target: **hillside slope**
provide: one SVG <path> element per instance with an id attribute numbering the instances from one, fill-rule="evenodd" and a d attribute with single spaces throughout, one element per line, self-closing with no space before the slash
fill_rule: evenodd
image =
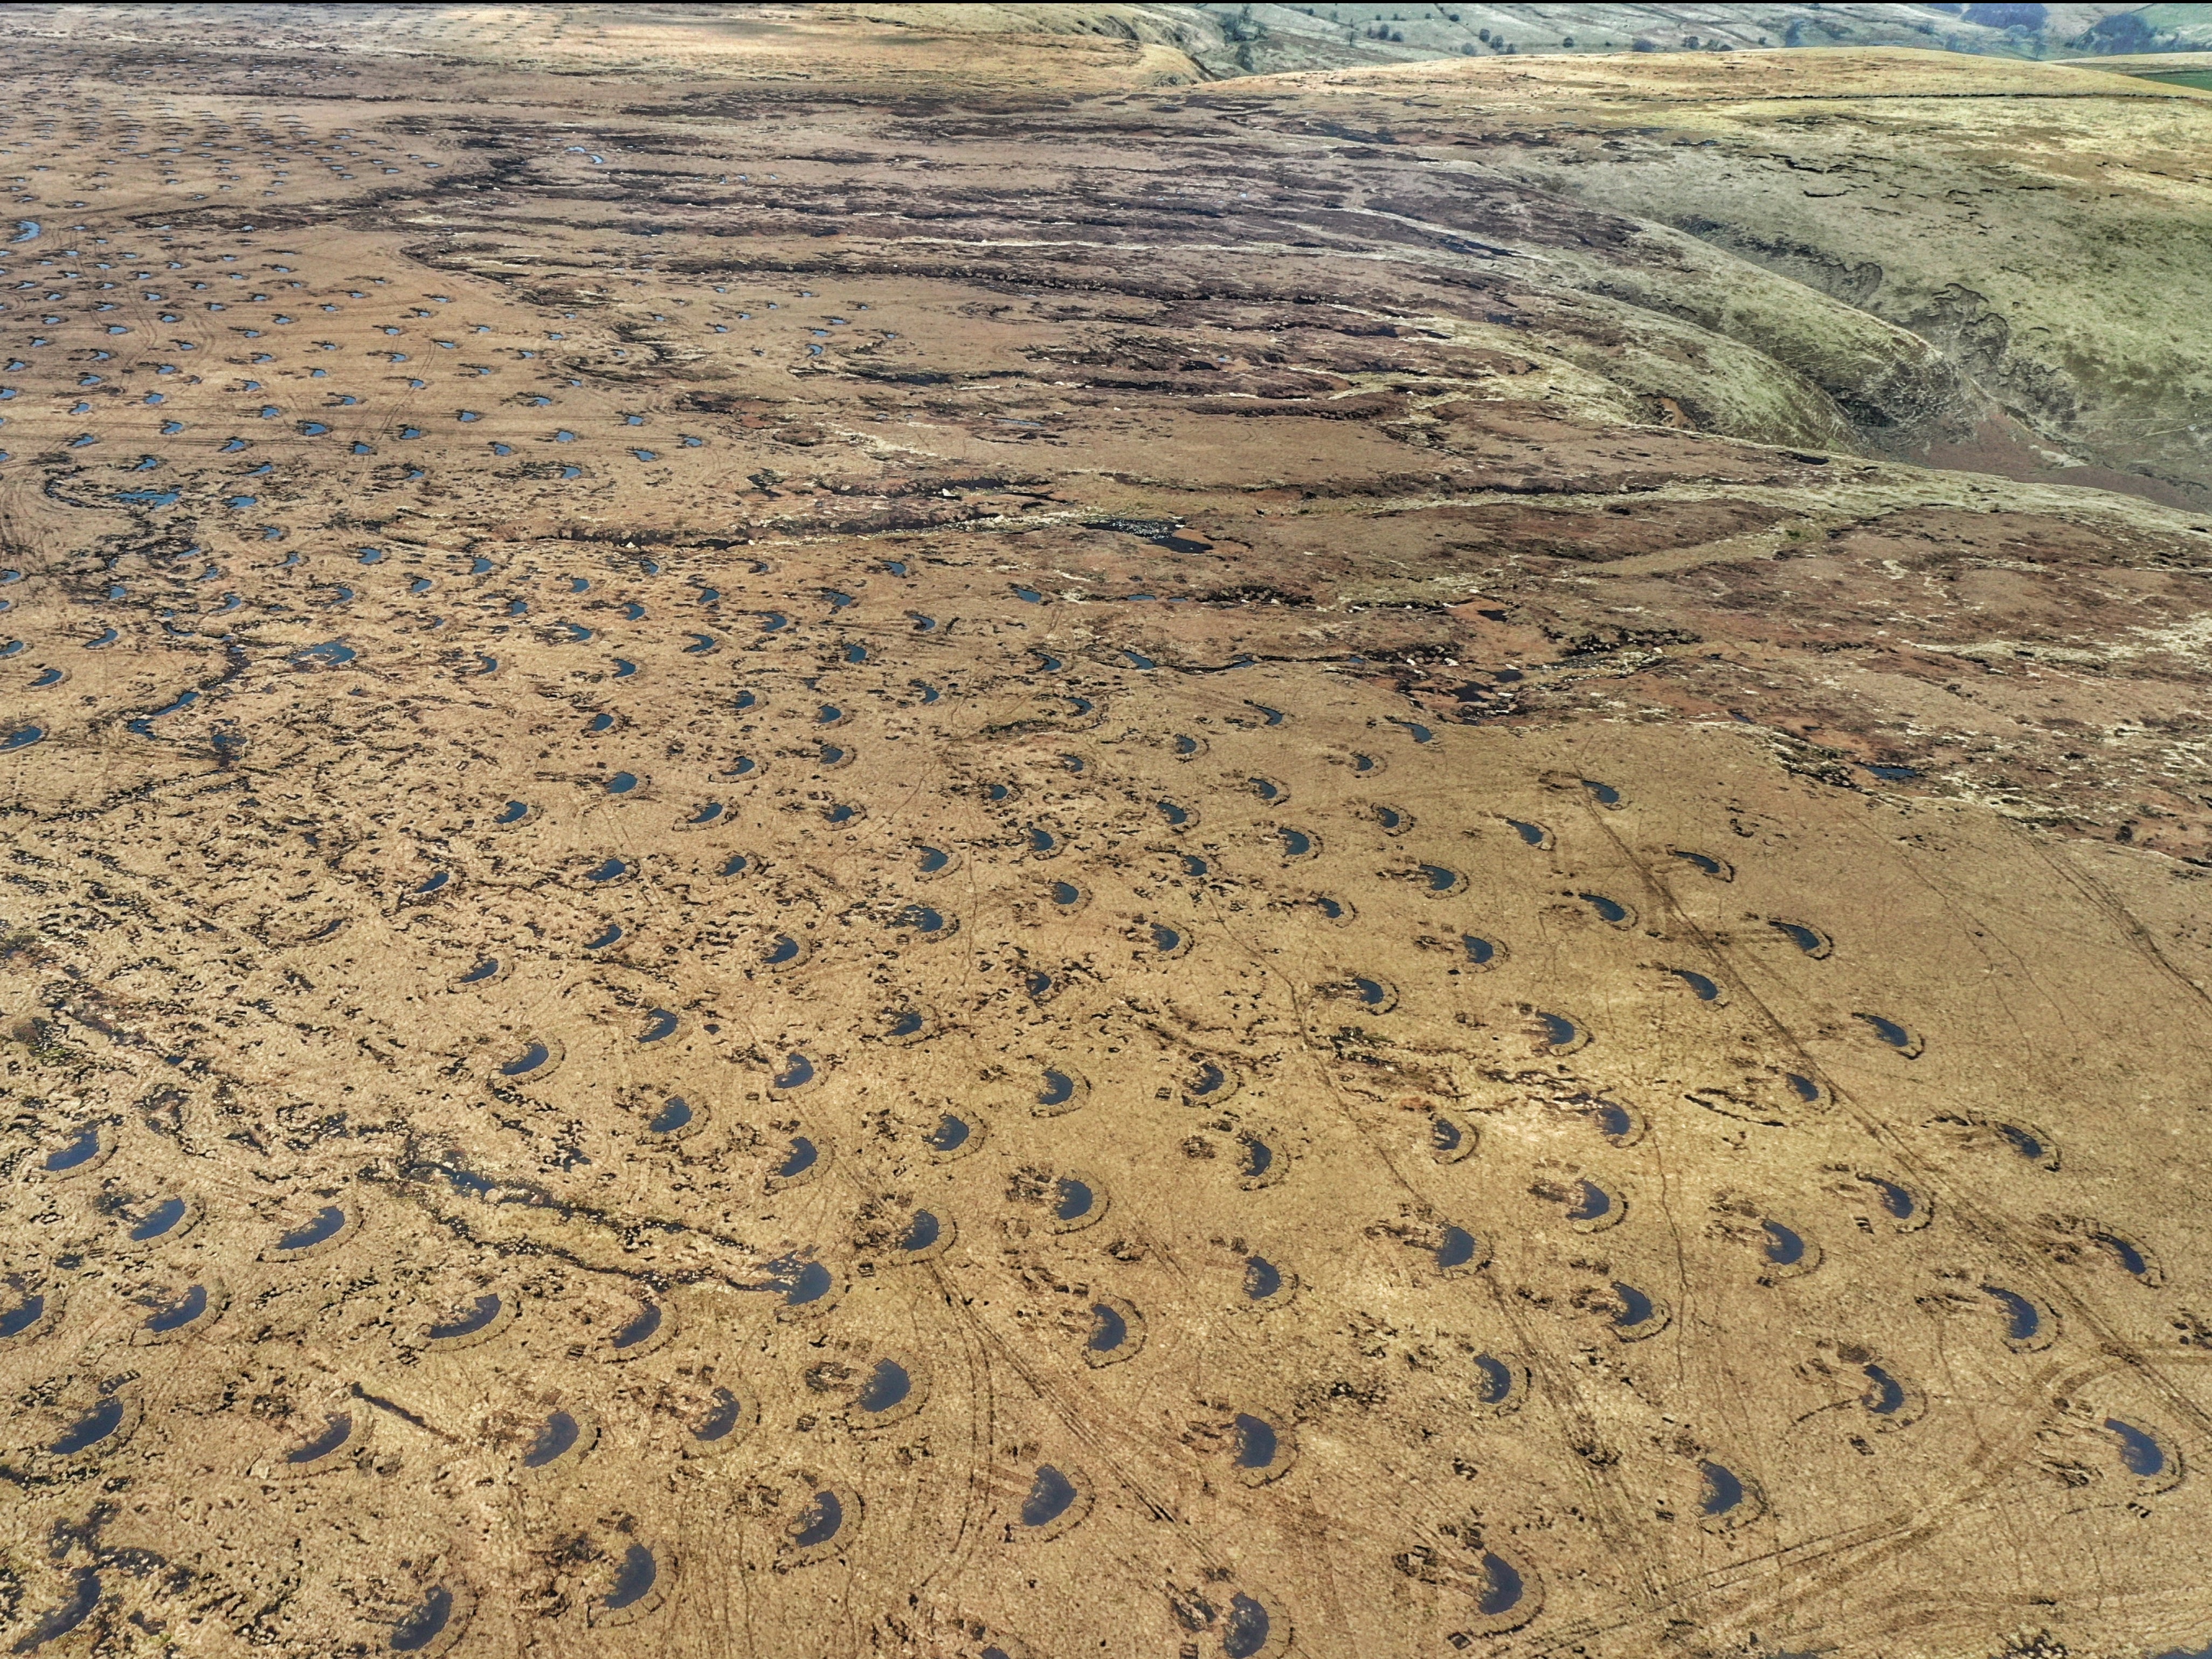
<path id="1" fill-rule="evenodd" d="M 1879 406 L 1862 413 L 1862 432 L 1876 447 L 2022 476 L 2048 468 L 2179 502 L 2212 502 L 2212 338 L 2195 320 L 2212 310 L 2212 95 L 2080 69 L 1887 51 L 1472 64 L 1298 77 L 1239 87 L 1239 116 L 1321 134 L 1357 128 L 1449 165 L 1668 227 L 1924 340 L 1949 370 L 1990 396 L 2002 416 L 1914 428 Z"/>
<path id="2" fill-rule="evenodd" d="M 1773 48 L 1904 46 L 2021 58 L 2212 48 L 2212 26 L 2201 6 L 2097 3 L 2027 4 L 1782 3 L 1632 5 L 1594 3 L 1492 4 L 1452 3 L 1287 4 L 1213 0 L 1206 3 L 992 3 L 956 0 L 955 4 L 834 6 L 835 14 L 892 25 L 981 32 L 1089 33 L 1162 44 L 1185 55 L 1202 79 L 1406 63 L 1450 57 L 1509 57 L 1532 53 L 1722 52 Z"/>

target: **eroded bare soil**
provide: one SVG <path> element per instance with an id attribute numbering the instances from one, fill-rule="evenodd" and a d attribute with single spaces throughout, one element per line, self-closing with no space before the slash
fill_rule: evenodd
<path id="1" fill-rule="evenodd" d="M 2203 1643 L 2212 1284 L 2203 1255 L 2205 519 L 2185 501 L 1909 465 L 1913 445 L 1991 443 L 1986 390 L 1919 337 L 1689 238 L 1416 143 L 1282 118 L 1295 86 L 1160 90 L 1133 43 L 951 38 L 789 9 L 19 9 L 4 138 L 20 170 L 0 323 L 0 709 L 7 860 L 0 1616 L 17 1652 L 1138 1655 L 2154 1654 Z M 1698 320 L 1714 291 L 1788 311 L 1766 335 Z"/>

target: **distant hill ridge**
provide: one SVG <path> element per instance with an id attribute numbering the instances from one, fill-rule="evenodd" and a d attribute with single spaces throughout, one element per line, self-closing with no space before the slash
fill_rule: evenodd
<path id="1" fill-rule="evenodd" d="M 1091 33 L 1143 41 L 1181 52 L 1200 79 L 1412 62 L 1444 58 L 1622 52 L 1723 52 L 1765 48 L 1900 46 L 2031 58 L 2212 50 L 2212 5 L 2061 3 L 1627 5 L 1588 4 L 1249 4 L 1230 3 L 982 4 L 839 8 L 887 21 L 915 22 L 921 12 L 933 27 L 986 33 Z"/>

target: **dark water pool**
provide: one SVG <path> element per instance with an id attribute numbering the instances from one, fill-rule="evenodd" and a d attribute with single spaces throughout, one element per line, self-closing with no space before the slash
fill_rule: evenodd
<path id="1" fill-rule="evenodd" d="M 565 1410 L 556 1410 L 545 1418 L 522 1456 L 524 1467 L 533 1469 L 547 1468 L 575 1448 L 582 1437 L 583 1428 L 577 1418 Z"/>
<path id="2" fill-rule="evenodd" d="M 1253 1659 L 1267 1647 L 1273 1622 L 1266 1606 L 1249 1595 L 1239 1593 L 1232 1597 L 1224 1627 L 1222 1645 L 1225 1659 Z"/>
<path id="3" fill-rule="evenodd" d="M 1643 1324 L 1652 1317 L 1655 1312 L 1655 1304 L 1649 1295 L 1632 1286 L 1616 1281 L 1610 1286 L 1619 1304 L 1613 1322 L 1617 1328 L 1626 1328 Z"/>
<path id="4" fill-rule="evenodd" d="M 143 1322 L 143 1328 L 150 1334 L 167 1334 L 185 1331 L 208 1315 L 211 1305 L 211 1297 L 208 1285 L 195 1283 L 176 1301 L 155 1311 Z"/>
<path id="5" fill-rule="evenodd" d="M 855 1401 L 860 1410 L 874 1415 L 890 1411 L 906 1403 L 912 1393 L 914 1386 L 912 1376 L 905 1367 L 889 1358 L 878 1358 Z"/>
<path id="6" fill-rule="evenodd" d="M 1275 1462 L 1279 1446 L 1279 1436 L 1274 1426 L 1265 1420 L 1248 1414 L 1240 1413 L 1233 1419 L 1237 1442 L 1237 1463 L 1239 1468 L 1254 1470 L 1267 1468 Z"/>
<path id="7" fill-rule="evenodd" d="M 1911 1033 L 1903 1024 L 1882 1016 L 1862 1012 L 1854 1016 L 1866 1024 L 1883 1042 L 1901 1051 L 1912 1051 L 1917 1046 Z"/>
<path id="8" fill-rule="evenodd" d="M 1869 1364 L 1863 1368 L 1863 1373 L 1872 1385 L 1870 1392 L 1863 1397 L 1866 1408 L 1873 1414 L 1884 1417 L 1894 1416 L 1901 1411 L 1907 1402 L 1908 1395 L 1905 1385 L 1880 1365 Z"/>
<path id="9" fill-rule="evenodd" d="M 110 1395 L 75 1422 L 46 1448 L 51 1455 L 72 1456 L 91 1449 L 118 1434 L 125 1423 L 127 1407 L 121 1397 Z"/>
<path id="10" fill-rule="evenodd" d="M 715 1389 L 714 1402 L 692 1431 L 694 1440 L 710 1445 L 726 1441 L 736 1432 L 745 1417 L 744 1402 L 727 1389 Z"/>
<path id="11" fill-rule="evenodd" d="M 1518 1382 L 1516 1370 L 1504 1361 L 1486 1353 L 1476 1357 L 1474 1363 L 1477 1373 L 1476 1395 L 1480 1403 L 1493 1407 L 1504 1405 L 1512 1398 Z"/>
<path id="12" fill-rule="evenodd" d="M 2092 1235 L 2093 1241 L 2110 1252 L 2125 1272 L 2140 1279 L 2149 1279 L 2153 1274 L 2152 1264 L 2143 1249 L 2134 1241 L 2112 1231 L 2101 1231 Z"/>
<path id="13" fill-rule="evenodd" d="M 1577 1182 L 1577 1195 L 1568 1206 L 1567 1213 L 1571 1220 L 1582 1223 L 1595 1223 L 1610 1218 L 1615 1211 L 1616 1200 L 1611 1194 L 1596 1183 L 1585 1178 Z"/>
<path id="14" fill-rule="evenodd" d="M 1709 1460 L 1701 1462 L 1699 1467 L 1704 1483 L 1701 1509 L 1705 1516 L 1717 1518 L 1726 1516 L 1740 1508 L 1745 1501 L 1746 1491 L 1742 1479 L 1724 1465 Z"/>
<path id="15" fill-rule="evenodd" d="M 1077 1488 L 1065 1474 L 1053 1465 L 1042 1465 L 1036 1470 L 1030 1491 L 1020 1510 L 1020 1523 L 1031 1528 L 1045 1526 L 1064 1516 L 1076 1502 L 1079 1495 Z"/>
<path id="16" fill-rule="evenodd" d="M 1802 1236 L 1786 1225 L 1771 1219 L 1761 1222 L 1762 1229 L 1767 1237 L 1762 1252 L 1769 1263 L 1780 1267 L 1794 1266 L 1804 1260 L 1807 1251 L 1806 1243 Z"/>
<path id="17" fill-rule="evenodd" d="M 2118 1440 L 2122 1464 L 2130 1474 L 2144 1479 L 2155 1478 L 2166 1471 L 2168 1461 L 2167 1455 L 2157 1438 L 2147 1431 L 2117 1418 L 2106 1418 L 2102 1426 Z"/>
<path id="18" fill-rule="evenodd" d="M 71 1573 L 69 1589 L 61 1602 L 38 1618 L 13 1642 L 11 1652 L 26 1655 L 76 1630 L 96 1610 L 103 1594 L 103 1583 L 96 1570 L 83 1567 Z"/>
<path id="19" fill-rule="evenodd" d="M 1576 896 L 1589 905 L 1600 920 L 1612 926 L 1625 925 L 1630 919 L 1630 913 L 1626 906 L 1607 896 L 1592 892 L 1580 892 Z"/>
<path id="20" fill-rule="evenodd" d="M 769 1287 L 781 1292 L 787 1306 L 795 1308 L 808 1306 L 823 1300 L 836 1287 L 835 1275 L 825 1264 L 814 1258 L 789 1256 L 770 1264 L 771 1278 Z"/>
<path id="21" fill-rule="evenodd" d="M 617 1351 L 629 1350 L 647 1342 L 660 1331 L 665 1317 L 664 1310 L 658 1304 L 647 1303 L 611 1340 L 611 1346 Z"/>
<path id="22" fill-rule="evenodd" d="M 612 1586 L 602 1604 L 608 1611 L 617 1611 L 639 1605 L 652 1592 L 659 1576 L 659 1563 L 653 1551 L 642 1544 L 632 1543 L 628 1547 Z"/>
<path id="23" fill-rule="evenodd" d="M 331 1204 L 322 1207 L 313 1219 L 280 1235 L 276 1247 L 279 1251 L 292 1253 L 307 1250 L 336 1237 L 347 1224 L 349 1218 L 344 1208 Z"/>
<path id="24" fill-rule="evenodd" d="M 46 1317 L 49 1305 L 47 1297 L 42 1292 L 27 1296 L 21 1303 L 0 1313 L 0 1339 L 14 1338 L 30 1329 Z"/>
<path id="25" fill-rule="evenodd" d="M 2043 1314 L 2035 1303 L 2027 1297 L 2008 1289 L 1985 1284 L 1980 1288 L 1998 1304 L 2006 1322 L 2007 1341 L 2017 1343 L 2031 1341 L 2038 1336 L 2043 1328 Z"/>
<path id="26" fill-rule="evenodd" d="M 1494 1553 L 1484 1553 L 1480 1564 L 1485 1584 L 1476 1596 L 1476 1610 L 1487 1617 L 1510 1613 L 1518 1607 L 1527 1592 L 1522 1574 L 1509 1561 Z"/>
<path id="27" fill-rule="evenodd" d="M 305 1443 L 284 1454 L 284 1462 L 295 1466 L 313 1462 L 327 1456 L 343 1447 L 353 1436 L 355 1421 L 349 1413 L 340 1413 L 330 1416 L 324 1430 Z"/>
<path id="28" fill-rule="evenodd" d="M 527 1076 L 544 1068 L 553 1057 L 549 1045 L 542 1042 L 532 1042 L 526 1046 L 520 1054 L 501 1065 L 498 1069 L 501 1076 L 512 1079 Z"/>
<path id="29" fill-rule="evenodd" d="M 1469 1231 L 1456 1225 L 1446 1225 L 1443 1230 L 1442 1239 L 1435 1252 L 1435 1259 L 1439 1267 L 1449 1270 L 1468 1267 L 1474 1262 L 1480 1252 L 1480 1243 Z"/>
<path id="30" fill-rule="evenodd" d="M 1686 985 L 1699 1000 L 1710 1003 L 1718 1001 L 1721 989 L 1712 979 L 1702 974 L 1685 969 L 1671 968 L 1664 970 Z"/>
<path id="31" fill-rule="evenodd" d="M 829 1546 L 838 1535 L 845 1523 L 844 1504 L 837 1493 L 827 1489 L 816 1492 L 793 1529 L 793 1543 L 802 1550 Z"/>
<path id="32" fill-rule="evenodd" d="M 428 1648 L 446 1632 L 455 1613 L 455 1599 L 451 1590 L 442 1586 L 431 1589 L 425 1599 L 395 1626 L 390 1641 L 391 1650 L 400 1653 L 416 1652 Z"/>
<path id="33" fill-rule="evenodd" d="M 489 1328 L 504 1310 L 503 1298 L 497 1294 L 485 1294 L 476 1298 L 471 1305 L 448 1321 L 431 1323 L 427 1333 L 429 1339 L 437 1341 L 446 1341 L 477 1334 Z"/>
<path id="34" fill-rule="evenodd" d="M 1771 921 L 1769 926 L 1781 933 L 1808 956 L 1820 957 L 1826 954 L 1830 947 L 1826 936 L 1806 924 L 1781 921 Z"/>
<path id="35" fill-rule="evenodd" d="M 1919 1203 L 1915 1195 L 1901 1185 L 1875 1176 L 1862 1176 L 1861 1179 L 1875 1189 L 1884 1209 L 1893 1219 L 1901 1222 L 1913 1220 L 1919 1214 Z"/>
<path id="36" fill-rule="evenodd" d="M 44 1161 L 43 1168 L 49 1173 L 60 1174 L 78 1169 L 92 1162 L 103 1151 L 100 1127 L 94 1124 L 80 1130 L 69 1144 L 52 1153 Z"/>

